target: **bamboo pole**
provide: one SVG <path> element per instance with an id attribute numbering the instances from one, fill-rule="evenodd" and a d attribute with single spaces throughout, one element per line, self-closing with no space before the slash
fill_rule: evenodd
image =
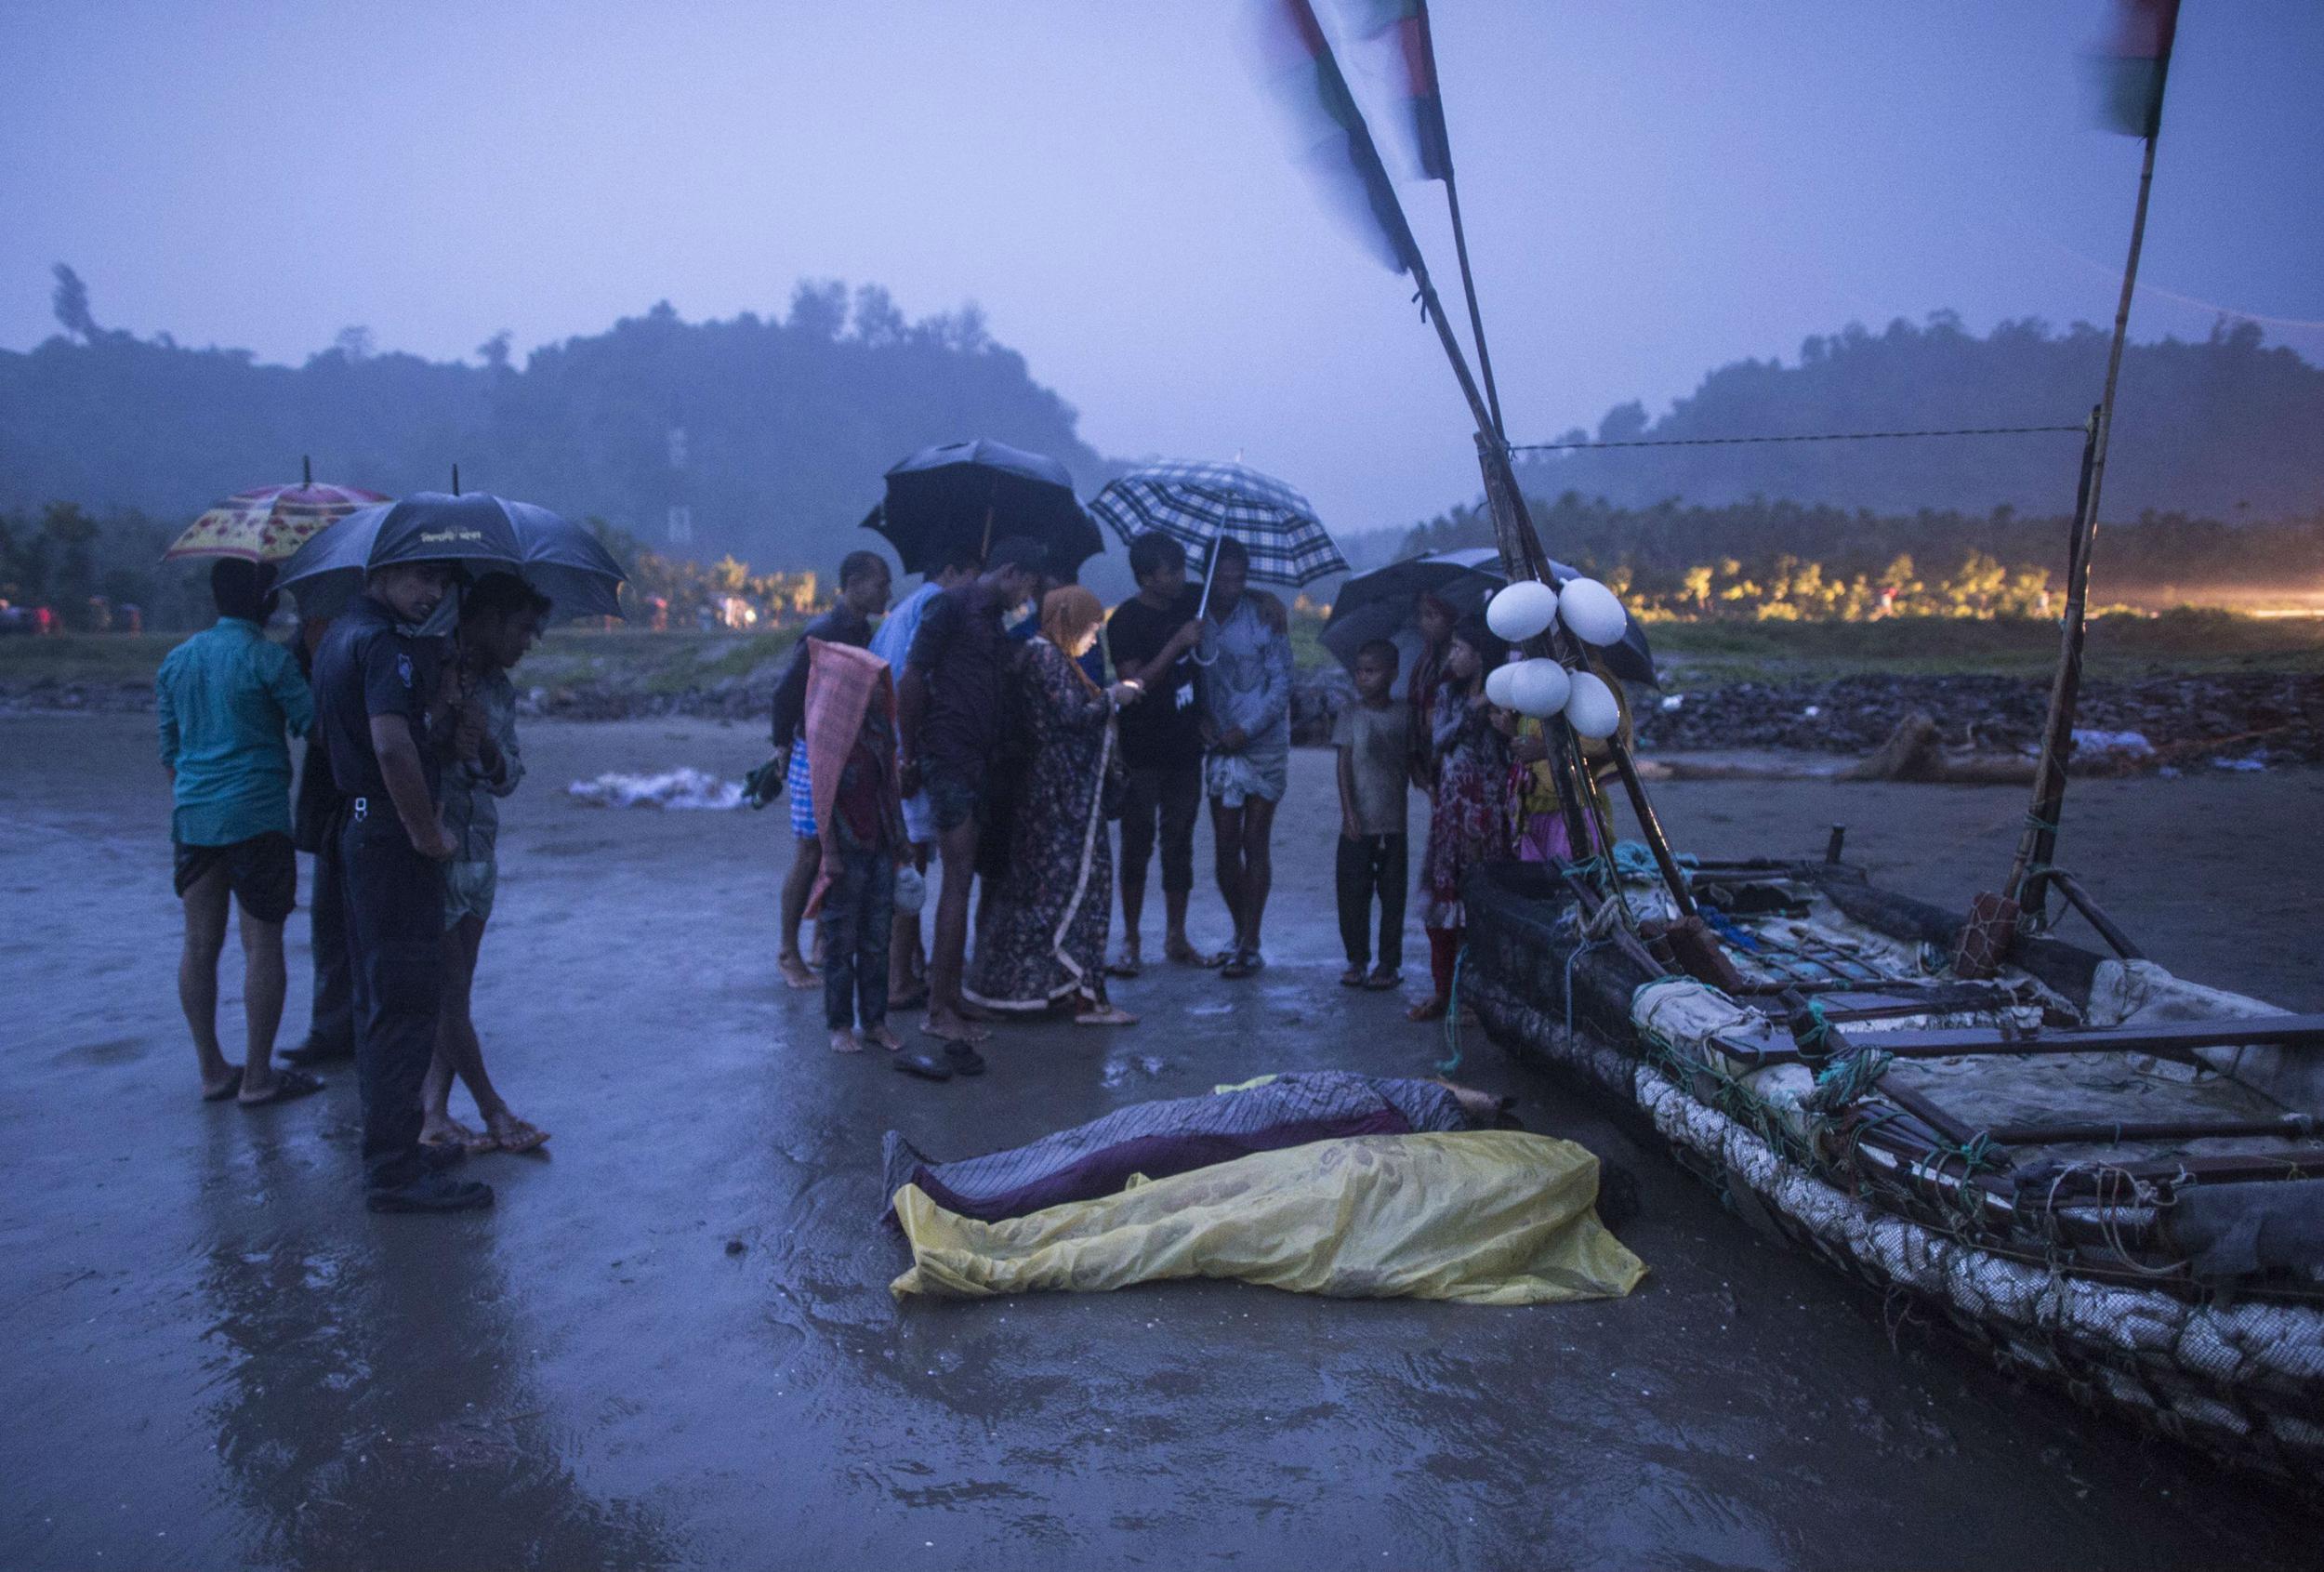
<path id="1" fill-rule="evenodd" d="M 2076 523 L 2058 666 L 2053 685 L 2027 830 L 2014 858 L 2006 892 L 2015 899 L 2030 876 L 2045 874 L 2054 849 L 2066 786 L 2066 767 L 2079 695 L 2085 641 L 2088 584 L 2120 367 L 2148 210 L 2159 124 L 2159 107 L 2156 122 L 2146 138 L 2130 243 L 2118 303 L 2102 394 L 2086 448 L 2087 489 Z M 2046 890 L 2038 877 L 2031 892 L 2038 928 L 2040 908 L 2046 905 Z"/>

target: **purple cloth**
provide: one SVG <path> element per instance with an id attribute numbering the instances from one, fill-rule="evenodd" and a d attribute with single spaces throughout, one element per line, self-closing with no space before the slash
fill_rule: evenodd
<path id="1" fill-rule="evenodd" d="M 1356 1135 L 1454 1130 L 1471 1127 L 1450 1090 L 1437 1082 L 1334 1072 L 1290 1073 L 1247 1090 L 1141 1103 L 1016 1148 L 948 1163 L 932 1162 L 893 1130 L 885 1140 L 886 1198 L 911 1182 L 949 1211 L 988 1222 L 1023 1215 L 1052 1206 L 1117 1193 L 1135 1173 L 1154 1180 L 1269 1150 Z"/>

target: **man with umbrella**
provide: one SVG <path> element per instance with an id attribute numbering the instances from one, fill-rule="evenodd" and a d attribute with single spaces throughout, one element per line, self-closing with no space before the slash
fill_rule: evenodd
<path id="1" fill-rule="evenodd" d="M 345 801 L 337 826 L 354 980 L 357 1063 L 362 1097 L 367 1206 L 378 1211 L 446 1212 L 490 1206 L 494 1193 L 484 1184 L 453 1179 L 421 1151 L 422 1090 L 434 1052 L 444 977 L 445 864 L 458 850 L 439 814 L 442 717 L 430 712 L 439 683 L 438 658 L 405 628 L 424 624 L 469 564 L 516 569 L 522 553 L 508 507 L 490 495 L 423 494 L 350 516 L 301 548 L 284 577 L 295 588 L 308 580 L 319 603 L 335 585 L 358 578 L 363 587 L 333 619 L 314 659 L 317 725 Z"/>
<path id="2" fill-rule="evenodd" d="M 923 1029 L 946 1042 L 946 1068 L 972 1076 L 984 1068 L 972 1045 L 984 1034 L 971 1024 L 961 991 L 979 825 L 1002 720 L 1004 657 L 1010 648 L 1002 626 L 1004 614 L 1033 594 L 1049 552 L 1039 541 L 1012 536 L 992 546 L 982 575 L 936 598 L 925 612 L 899 685 L 899 724 L 903 793 L 928 792 L 944 875 L 931 939 L 930 1007 Z"/>

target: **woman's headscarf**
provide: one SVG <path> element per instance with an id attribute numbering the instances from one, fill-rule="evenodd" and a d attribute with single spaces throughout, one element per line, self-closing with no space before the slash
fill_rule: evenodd
<path id="1" fill-rule="evenodd" d="M 1078 659 L 1081 643 L 1103 619 L 1103 606 L 1095 594 L 1087 588 L 1074 583 L 1050 590 L 1041 602 L 1040 624 L 1042 637 L 1066 655 L 1085 682 L 1089 682 L 1086 673 L 1081 671 Z"/>

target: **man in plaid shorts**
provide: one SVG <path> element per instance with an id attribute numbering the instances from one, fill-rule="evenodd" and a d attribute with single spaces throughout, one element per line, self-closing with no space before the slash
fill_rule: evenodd
<path id="1" fill-rule="evenodd" d="M 778 967 L 788 985 L 801 989 L 822 985 L 799 951 L 798 938 L 807 902 L 821 865 L 821 843 L 812 808 L 806 748 L 797 746 L 805 711 L 809 639 L 863 648 L 870 643 L 874 617 L 886 610 L 891 591 L 891 569 L 876 551 L 852 551 L 839 565 L 839 596 L 831 609 L 806 626 L 773 695 L 772 738 L 788 785 L 794 855 L 782 890 Z"/>

